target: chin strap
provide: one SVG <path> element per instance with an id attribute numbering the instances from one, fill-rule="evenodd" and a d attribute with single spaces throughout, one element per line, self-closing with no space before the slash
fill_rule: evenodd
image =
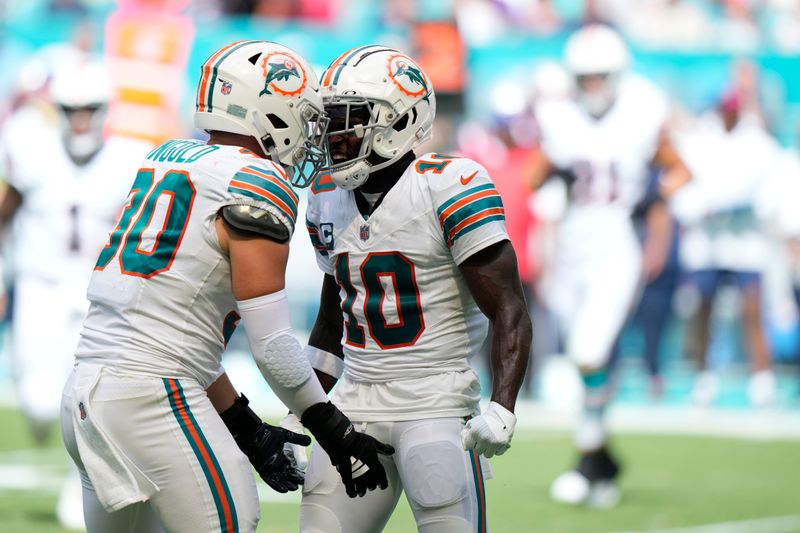
<path id="1" fill-rule="evenodd" d="M 373 168 L 366 160 L 362 159 L 353 162 L 345 167 L 330 172 L 331 178 L 338 187 L 345 190 L 351 190 L 356 188 L 366 182 Z"/>

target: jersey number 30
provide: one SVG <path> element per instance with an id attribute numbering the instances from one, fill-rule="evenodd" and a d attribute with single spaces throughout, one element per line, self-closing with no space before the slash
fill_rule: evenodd
<path id="1" fill-rule="evenodd" d="M 160 181 L 155 182 L 155 169 L 144 169 L 139 170 L 117 225 L 98 259 L 95 270 L 104 270 L 118 253 L 121 272 L 127 275 L 150 278 L 170 268 L 182 239 L 189 219 L 196 191 L 187 171 L 169 170 Z"/>
<path id="2" fill-rule="evenodd" d="M 415 344 L 425 328 L 414 264 L 403 255 L 397 252 L 378 252 L 369 254 L 361 264 L 359 270 L 361 285 L 365 288 L 364 303 L 364 313 L 370 335 L 382 349 L 406 347 Z M 358 293 L 351 280 L 349 261 L 349 254 L 342 254 L 337 257 L 336 270 L 336 280 L 347 296 L 341 306 L 347 316 L 345 322 L 346 344 L 359 347 L 365 347 L 365 332 L 363 327 L 359 325 L 353 309 Z M 390 323 L 383 312 L 390 286 L 393 293 L 397 319 Z"/>

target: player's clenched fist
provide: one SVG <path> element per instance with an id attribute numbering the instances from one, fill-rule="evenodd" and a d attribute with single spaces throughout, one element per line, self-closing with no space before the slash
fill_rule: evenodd
<path id="1" fill-rule="evenodd" d="M 502 455 L 509 448 L 516 422 L 516 415 L 495 402 L 490 402 L 486 412 L 468 421 L 461 433 L 462 442 L 465 450 L 472 450 L 478 454 L 489 458 L 495 455 Z"/>
<path id="2" fill-rule="evenodd" d="M 223 411 L 220 415 L 241 451 L 245 454 L 262 479 L 273 489 L 282 493 L 296 490 L 304 481 L 303 472 L 297 469 L 295 465 L 284 453 L 284 446 L 288 443 L 307 447 L 312 441 L 308 436 L 290 431 L 281 427 L 275 427 L 263 422 L 248 406 L 249 400 L 242 394 L 229 409 Z"/>
<path id="3" fill-rule="evenodd" d="M 388 485 L 386 473 L 378 458 L 378 454 L 389 455 L 394 454 L 394 448 L 377 440 L 369 435 L 356 431 L 348 418 L 337 408 L 331 402 L 314 404 L 304 412 L 301 418 L 302 423 L 314 436 L 319 444 L 327 453 L 332 463 L 339 472 L 349 497 L 364 496 L 368 491 L 378 488 L 385 489 Z"/>

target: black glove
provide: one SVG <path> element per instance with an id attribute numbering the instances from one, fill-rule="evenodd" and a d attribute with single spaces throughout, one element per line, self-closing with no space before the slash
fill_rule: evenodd
<path id="1" fill-rule="evenodd" d="M 394 454 L 394 448 L 375 439 L 367 434 L 355 431 L 349 419 L 337 408 L 331 402 L 314 404 L 303 413 L 300 421 L 314 436 L 319 444 L 327 452 L 332 463 L 338 470 L 349 497 L 364 496 L 366 492 L 378 488 L 384 489 L 389 486 L 385 471 L 378 458 L 378 453 L 389 455 Z"/>
<path id="2" fill-rule="evenodd" d="M 296 468 L 284 454 L 284 442 L 308 446 L 312 440 L 307 436 L 264 423 L 248 406 L 249 402 L 245 396 L 241 395 L 232 406 L 220 414 L 222 419 L 242 452 L 247 456 L 250 462 L 263 480 L 273 489 L 282 493 L 296 490 L 304 481 L 303 473 Z"/>

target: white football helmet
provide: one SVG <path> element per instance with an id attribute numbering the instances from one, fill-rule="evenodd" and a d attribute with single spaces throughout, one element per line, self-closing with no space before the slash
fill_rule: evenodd
<path id="1" fill-rule="evenodd" d="M 110 76 L 104 64 L 98 61 L 77 61 L 68 63 L 54 71 L 49 88 L 51 100 L 59 111 L 60 124 L 66 150 L 76 163 L 85 164 L 99 149 L 103 143 L 103 133 L 112 87 Z"/>
<path id="2" fill-rule="evenodd" d="M 573 34 L 567 41 L 564 56 L 566 68 L 575 78 L 579 100 L 591 115 L 600 116 L 608 110 L 615 100 L 620 79 L 630 62 L 630 55 L 627 47 L 619 34 L 608 26 L 597 24 L 593 24 L 584 27 Z"/>
<path id="3" fill-rule="evenodd" d="M 414 60 L 397 50 L 378 45 L 368 45 L 349 50 L 334 60 L 322 75 L 320 86 L 326 111 L 335 106 L 345 106 L 347 119 L 344 129 L 328 132 L 328 139 L 336 135 L 356 135 L 363 139 L 358 156 L 342 161 L 333 160 L 329 170 L 335 184 L 344 189 L 353 189 L 363 184 L 372 172 L 385 168 L 417 146 L 431 138 L 436 108 L 435 94 L 430 80 Z M 364 124 L 350 125 L 351 109 L 366 110 L 370 119 Z M 385 160 L 379 162 L 367 160 L 373 152 Z"/>
<path id="4" fill-rule="evenodd" d="M 312 68 L 300 55 L 285 46 L 270 41 L 239 41 L 224 47 L 211 55 L 201 68 L 194 119 L 195 126 L 206 131 L 221 131 L 255 137 L 265 154 L 285 168 L 295 186 L 304 187 L 309 185 L 318 171 L 326 164 L 327 158 L 322 148 L 327 120 L 324 115 L 318 81 Z"/>

